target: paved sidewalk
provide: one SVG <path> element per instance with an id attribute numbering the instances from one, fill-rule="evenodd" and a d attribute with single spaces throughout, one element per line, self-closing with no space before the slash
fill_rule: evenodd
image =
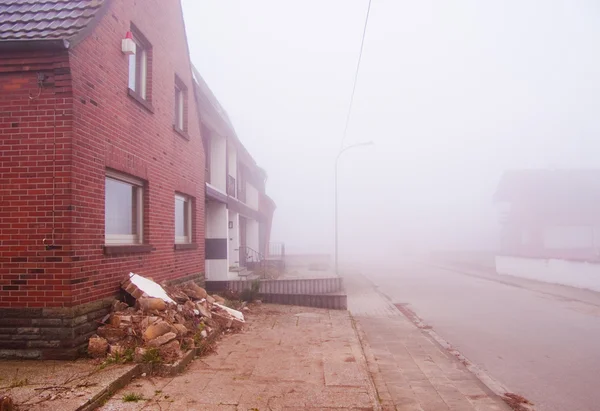
<path id="1" fill-rule="evenodd" d="M 390 302 L 377 292 L 372 283 L 362 275 L 351 275 L 344 278 L 348 295 L 348 306 L 357 322 L 365 352 L 381 404 L 384 410 L 461 411 L 500 411 L 509 410 L 508 406 L 482 383 L 455 357 L 444 350 L 410 321 Z"/>
<path id="2" fill-rule="evenodd" d="M 242 333 L 225 336 L 218 344 L 217 353 L 196 360 L 179 376 L 167 378 L 142 378 L 134 381 L 117 393 L 100 409 L 105 411 L 114 410 L 232 410 L 242 411 L 255 410 L 285 410 L 289 411 L 312 410 L 379 410 L 374 388 L 370 380 L 365 359 L 349 313 L 344 311 L 264 304 L 252 308 L 247 320 L 249 324 Z M 143 395 L 144 400 L 136 402 L 123 402 L 123 396 L 130 393 Z"/>

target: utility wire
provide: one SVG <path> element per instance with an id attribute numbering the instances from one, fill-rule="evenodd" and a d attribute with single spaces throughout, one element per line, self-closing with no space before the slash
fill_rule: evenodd
<path id="1" fill-rule="evenodd" d="M 364 42 L 369 18 L 371 6 L 371 0 L 369 0 L 363 30 L 360 49 L 353 84 L 352 92 L 346 118 L 344 130 L 341 142 L 340 150 L 343 149 L 349 124 L 355 93 L 357 81 L 358 76 L 363 52 Z"/>

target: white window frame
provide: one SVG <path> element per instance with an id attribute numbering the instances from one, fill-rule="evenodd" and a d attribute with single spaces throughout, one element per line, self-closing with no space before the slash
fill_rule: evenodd
<path id="1" fill-rule="evenodd" d="M 175 108 L 175 127 L 179 130 L 184 131 L 184 90 L 176 84 L 175 87 L 175 97 L 176 101 Z"/>
<path id="2" fill-rule="evenodd" d="M 174 225 L 175 239 L 175 244 L 190 244 L 192 239 L 192 197 L 182 194 L 175 194 L 175 200 L 182 200 L 184 203 L 184 232 L 187 232 L 187 235 L 181 236 L 176 236 L 177 229 Z M 174 218 L 176 211 L 175 209 Z"/>
<path id="3" fill-rule="evenodd" d="M 143 241 L 143 198 L 144 184 L 142 180 L 111 170 L 106 170 L 105 179 L 109 178 L 115 180 L 129 184 L 138 188 L 136 192 L 137 212 L 136 220 L 137 226 L 136 228 L 137 234 L 107 234 L 105 225 L 105 245 L 122 245 L 141 244 Z"/>
<path id="4" fill-rule="evenodd" d="M 147 49 L 138 41 L 134 39 L 136 46 L 136 53 L 129 56 L 128 81 L 128 88 L 137 93 L 141 98 L 146 99 L 147 91 Z M 139 85 L 137 82 L 138 79 L 137 74 L 138 69 L 140 71 L 139 78 Z M 131 66 L 133 62 L 134 69 L 132 73 Z M 133 74 L 133 79 L 131 78 Z"/>

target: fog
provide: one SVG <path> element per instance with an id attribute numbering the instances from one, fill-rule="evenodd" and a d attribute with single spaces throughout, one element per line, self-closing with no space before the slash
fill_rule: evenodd
<path id="1" fill-rule="evenodd" d="M 589 168 L 599 166 L 600 60 L 598 49 L 600 6 L 596 1 L 422 1 L 372 0 L 360 71 L 345 145 L 372 140 L 376 145 L 349 150 L 341 157 L 339 167 L 339 223 L 341 259 L 387 258 L 405 249 L 494 248 L 497 241 L 497 220 L 492 197 L 503 170 L 525 168 Z M 276 0 L 183 0 L 191 59 L 229 114 L 239 136 L 260 166 L 268 172 L 267 192 L 277 204 L 271 240 L 286 242 L 289 252 L 332 252 L 334 233 L 334 162 L 341 145 L 368 0 L 308 0 L 295 2 Z"/>

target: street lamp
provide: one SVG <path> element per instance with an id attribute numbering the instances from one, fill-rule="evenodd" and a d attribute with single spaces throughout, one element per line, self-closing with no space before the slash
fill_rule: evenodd
<path id="1" fill-rule="evenodd" d="M 369 146 L 374 145 L 374 141 L 368 141 L 354 144 L 341 149 L 337 155 L 335 162 L 335 212 L 334 210 L 335 218 L 335 274 L 339 276 L 338 263 L 338 162 L 341 155 L 348 150 L 354 148 L 364 146 Z"/>

